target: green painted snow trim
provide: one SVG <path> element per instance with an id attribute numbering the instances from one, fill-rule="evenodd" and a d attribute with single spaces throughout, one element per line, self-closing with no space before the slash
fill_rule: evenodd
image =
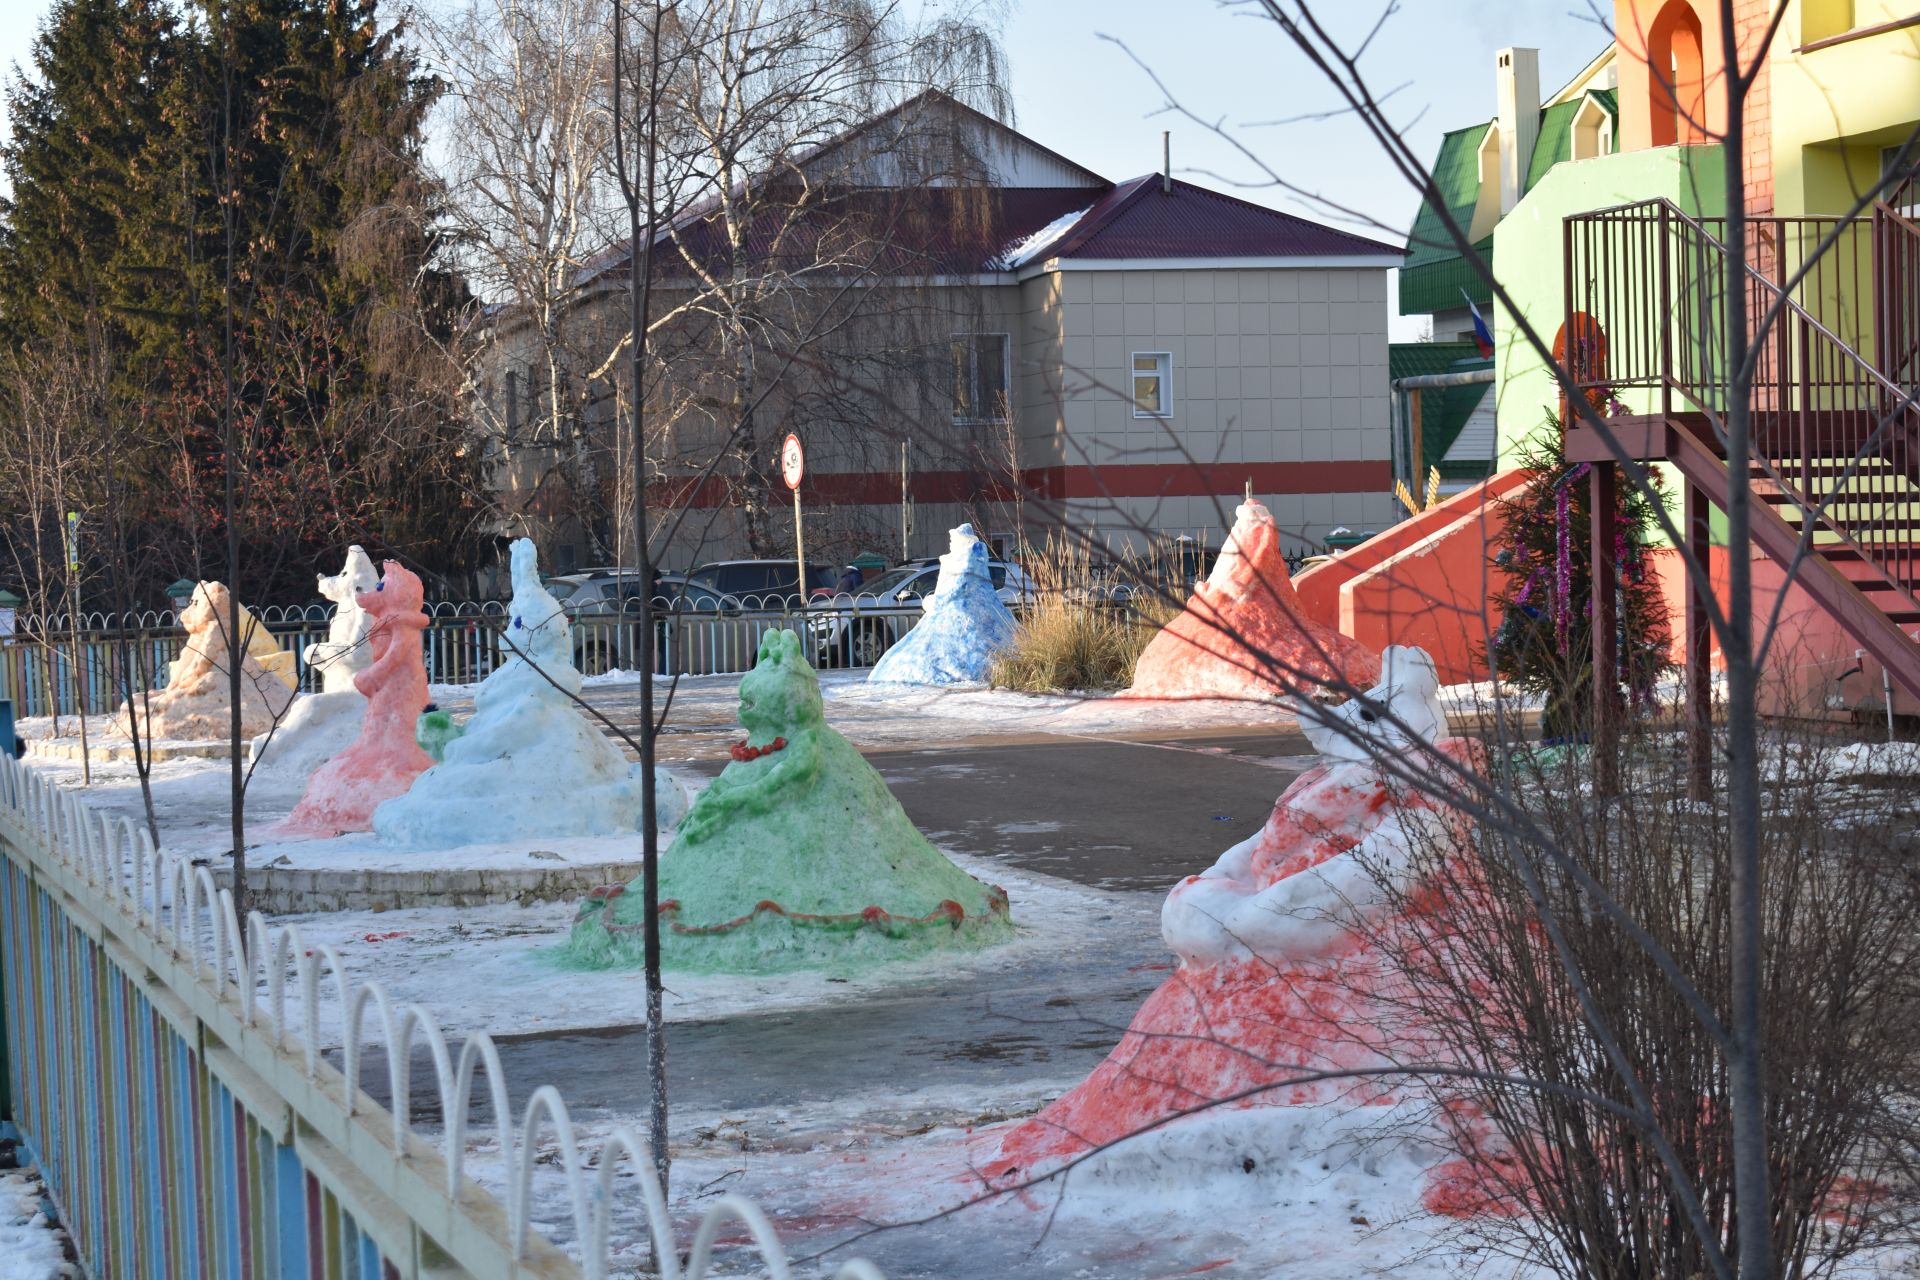
<path id="1" fill-rule="evenodd" d="M 442 710 L 421 713 L 416 726 L 416 743 L 437 762 L 443 762 L 446 745 L 464 733 L 464 726 L 454 724 L 450 713 Z"/>
<path id="2" fill-rule="evenodd" d="M 755 667 L 740 682 L 740 717 L 753 747 L 784 737 L 787 746 L 750 760 L 735 760 L 697 799 L 661 860 L 662 954 L 668 968 L 715 972 L 761 972 L 802 968 L 862 968 L 938 948 L 990 945 L 1013 936 L 1004 893 L 960 871 L 916 829 L 877 772 L 844 737 L 826 725 L 818 682 L 792 630 L 776 630 L 763 637 Z M 640 964 L 642 898 L 637 880 L 617 892 L 599 891 L 581 906 L 565 951 L 568 962 L 591 968 Z"/>

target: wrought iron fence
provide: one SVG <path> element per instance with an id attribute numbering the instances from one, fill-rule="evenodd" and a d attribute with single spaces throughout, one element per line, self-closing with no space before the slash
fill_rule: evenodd
<path id="1" fill-rule="evenodd" d="M 920 619 L 922 602 L 886 600 L 863 594 L 818 601 L 805 608 L 784 597 L 730 599 L 724 607 L 659 609 L 654 617 L 656 673 L 698 675 L 739 673 L 751 668 L 761 639 L 770 630 L 789 628 L 799 631 L 818 670 L 867 668 Z M 0 697 L 12 698 L 17 717 L 110 713 L 124 702 L 129 688 L 164 687 L 168 664 L 181 653 L 185 638 L 169 614 L 147 614 L 120 620 L 97 615 L 81 619 L 77 632 L 70 620 L 30 621 L 0 647 Z M 429 682 L 436 685 L 463 685 L 485 679 L 512 651 L 501 639 L 511 622 L 505 604 L 435 604 L 422 640 Z M 613 610 L 582 612 L 569 617 L 575 666 L 589 676 L 639 669 L 642 622 L 637 600 Z M 298 687 L 309 692 L 320 688 L 321 673 L 304 659 L 309 644 L 326 638 L 329 615 L 316 608 L 293 617 L 265 616 L 265 626 L 282 648 L 296 653 Z M 1090 604 L 1125 606 L 1128 596 L 1110 591 L 1088 596 Z"/>
<path id="2" fill-rule="evenodd" d="M 711 1272 L 723 1227 L 743 1226 L 750 1242 L 726 1260 L 730 1268 L 756 1258 L 773 1278 L 791 1274 L 775 1230 L 753 1202 L 727 1194 L 702 1214 L 683 1253 L 642 1139 L 620 1126 L 597 1151 L 585 1150 L 554 1087 L 534 1090 L 516 1127 L 494 1042 L 482 1031 L 456 1050 L 420 1006 L 397 1008 L 377 983 L 355 983 L 332 947 L 306 944 L 297 928 L 271 929 L 256 911 L 241 926 L 229 891 L 216 890 L 209 872 L 161 854 L 131 821 L 113 819 L 9 757 L 0 755 L 0 1090 L 89 1276 L 221 1279 L 270 1275 L 392 1280 L 459 1275 L 505 1280 L 607 1276 L 618 1187 L 636 1188 L 658 1273 L 669 1280 L 701 1280 Z M 481 1073 L 506 1189 L 498 1200 L 466 1173 L 467 1127 Z M 535 1168 L 555 1162 L 580 1256 L 577 1262 L 532 1228 Z M 412 1128 L 414 1045 L 429 1050 L 442 1133 L 430 1135 Z M 320 1051 L 316 1027 L 323 983 L 337 1002 L 345 1039 L 338 1070 Z M 369 1016 L 383 1046 L 390 1110 L 362 1089 Z M 842 1280 L 881 1280 L 871 1264 L 851 1261 L 835 1273 Z M 289 977 L 302 995 L 297 1015 L 286 1007 Z"/>

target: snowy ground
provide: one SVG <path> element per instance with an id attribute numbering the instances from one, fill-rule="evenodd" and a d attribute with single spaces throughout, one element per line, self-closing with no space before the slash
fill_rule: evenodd
<path id="1" fill-rule="evenodd" d="M 67 1280 L 81 1273 L 66 1261 L 67 1238 L 64 1232 L 49 1222 L 42 1211 L 43 1188 L 38 1177 L 32 1170 L 0 1170 L 0 1280 Z"/>
<path id="2" fill-rule="evenodd" d="M 1008 889 L 1019 931 L 1009 945 L 858 973 L 668 979 L 675 1216 L 684 1226 L 721 1193 L 745 1192 L 771 1212 L 797 1260 L 829 1250 L 800 1273 L 825 1274 L 848 1256 L 873 1257 L 890 1277 L 1039 1275 L 1124 1280 L 1199 1274 L 1312 1280 L 1383 1275 L 1429 1280 L 1464 1275 L 1531 1276 L 1419 1208 L 1419 1172 L 1433 1154 L 1397 1138 L 1355 1147 L 1351 1112 L 1279 1108 L 1202 1118 L 1127 1145 L 1060 1182 L 965 1208 L 979 1187 L 971 1173 L 995 1127 L 1029 1115 L 1085 1076 L 1168 967 L 1157 924 L 1164 890 L 1077 873 L 1063 860 L 988 857 L 976 830 L 923 827 L 961 866 Z M 398 1006 L 419 1002 L 453 1035 L 484 1027 L 498 1034 L 515 1110 L 537 1084 L 559 1083 L 588 1148 L 619 1124 L 643 1131 L 638 974 L 565 971 L 554 958 L 575 907 L 559 904 L 347 913 L 293 918 L 308 945 L 333 945 L 355 978 L 378 978 Z M 1148 751 L 1103 781 L 1118 795 L 1171 749 L 1186 766 L 1237 772 L 1245 813 L 1201 813 L 1162 861 L 1198 872 L 1232 840 L 1230 819 L 1255 822 L 1310 756 L 1233 751 L 1253 733 L 1292 733 L 1292 715 L 1270 704 L 1047 697 L 992 691 L 868 686 L 857 672 L 822 676 L 829 721 L 864 749 L 886 753 L 885 776 L 903 797 L 913 785 L 947 787 L 995 750 L 1048 772 L 1092 751 Z M 262 838 L 299 796 L 263 785 L 248 797 L 254 863 L 344 867 L 520 866 L 537 857 L 632 859 L 634 840 L 515 843 L 426 855 L 385 850 L 368 836 L 289 844 Z M 155 805 L 169 849 L 215 862 L 228 854 L 226 763 L 182 759 L 154 768 Z M 737 737 L 737 676 L 681 680 L 660 755 L 698 787 Z M 1111 801 L 1092 793 L 1065 797 L 1053 813 L 982 812 L 993 837 L 1086 844 L 1089 812 Z M 131 764 L 96 765 L 88 802 L 130 817 L 141 811 Z M 588 680 L 592 702 L 620 729 L 639 722 L 637 681 L 619 675 Z M 571 1233 L 559 1171 L 539 1165 L 534 1225 L 565 1243 Z M 1837 748 L 1834 764 L 1865 774 L 1920 772 L 1920 755 L 1908 749 Z M 44 1280 L 61 1270 L 12 1271 L 11 1201 L 0 1194 L 0 1280 Z M 647 1249 L 630 1181 L 616 1234 L 635 1263 Z M 427 1132 L 439 1121 L 425 1060 L 415 1061 L 415 1117 Z M 331 1049 L 342 1039 L 337 1009 L 323 983 L 318 1040 Z M 471 710 L 472 687 L 435 687 L 433 699 L 459 718 Z M 471 1141 L 475 1175 L 501 1186 L 489 1139 Z M 1463 687 L 1447 691 L 1452 708 L 1469 709 L 1489 691 Z M 77 762 L 33 762 L 77 786 Z M 384 1074 L 377 1047 L 364 1064 L 371 1092 Z M 1902 1273 L 1890 1262 L 1858 1275 Z"/>

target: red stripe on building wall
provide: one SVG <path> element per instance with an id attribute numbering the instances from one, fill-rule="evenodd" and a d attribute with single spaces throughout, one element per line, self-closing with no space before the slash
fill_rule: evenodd
<path id="1" fill-rule="evenodd" d="M 1022 475 L 1027 497 L 1054 500 L 1106 498 L 1160 498 L 1233 495 L 1250 480 L 1257 494 L 1298 494 L 1383 492 L 1392 485 L 1391 463 L 1386 460 L 1279 463 L 1207 464 L 1186 463 L 1064 466 L 1028 470 Z M 802 486 L 803 502 L 843 505 L 891 505 L 899 502 L 901 487 L 898 473 L 811 473 Z M 1015 496 L 1006 482 L 963 471 L 936 471 L 913 474 L 908 488 L 915 502 L 959 504 L 981 499 L 1002 500 Z M 710 508 L 727 504 L 727 483 L 719 478 L 660 481 L 649 487 L 649 503 L 662 507 Z"/>

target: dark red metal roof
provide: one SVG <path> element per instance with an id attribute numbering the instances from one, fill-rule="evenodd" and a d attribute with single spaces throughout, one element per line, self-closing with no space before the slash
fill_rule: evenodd
<path id="1" fill-rule="evenodd" d="M 761 192 L 762 209 L 741 250 L 756 269 L 781 268 L 809 274 L 966 275 L 1019 269 L 1048 259 L 1115 260 L 1403 256 L 1405 250 L 1176 179 L 1166 191 L 1158 174 L 1103 187 L 969 189 L 942 187 L 794 191 L 804 210 L 782 205 L 777 192 Z M 676 245 L 664 229 L 655 244 L 656 279 L 689 275 L 684 252 L 723 271 L 730 249 L 723 220 L 709 208 L 682 217 Z M 580 282 L 627 271 L 626 246 L 606 249 L 583 267 Z M 1084 209 L 1085 213 L 1043 245 L 1028 244 L 1019 263 L 1009 262 L 1008 255 L 1062 219 Z"/>
<path id="2" fill-rule="evenodd" d="M 1119 184 L 1044 257 L 1128 260 L 1170 258 L 1268 258 L 1379 255 L 1402 256 L 1405 250 L 1175 179 L 1165 191 L 1160 175 L 1149 175 Z"/>

